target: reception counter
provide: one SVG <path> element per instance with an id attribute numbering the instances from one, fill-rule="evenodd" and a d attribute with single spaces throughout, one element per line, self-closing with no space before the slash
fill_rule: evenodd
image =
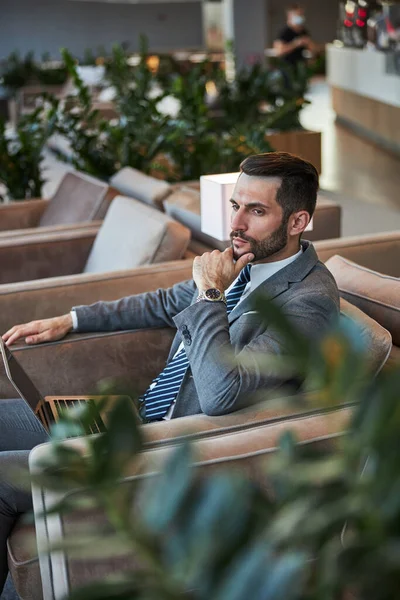
<path id="1" fill-rule="evenodd" d="M 327 46 L 327 76 L 332 92 L 332 106 L 337 115 L 338 121 L 351 128 L 357 133 L 367 138 L 384 148 L 400 155 L 400 75 L 388 73 L 387 65 L 388 57 L 385 53 L 370 49 L 362 49 L 339 47 L 332 44 Z"/>

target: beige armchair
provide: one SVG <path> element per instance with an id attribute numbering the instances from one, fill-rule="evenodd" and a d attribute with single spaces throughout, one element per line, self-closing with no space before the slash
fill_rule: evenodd
<path id="1" fill-rule="evenodd" d="M 94 224 L 89 227 L 79 227 L 73 230 L 59 230 L 38 234 L 11 237 L 0 241 L 0 283 L 18 282 L 80 273 L 84 274 L 106 272 L 132 268 L 140 265 L 161 262 L 181 258 L 186 250 L 190 237 L 190 232 L 182 225 L 175 222 L 167 216 L 131 198 L 118 196 L 113 202 L 102 224 Z"/>
<path id="2" fill-rule="evenodd" d="M 53 196 L 49 200 L 43 199 L 35 199 L 15 202 L 0 206 L 0 240 L 7 238 L 10 232 L 21 235 L 31 234 L 40 228 L 43 232 L 55 226 L 68 226 L 84 222 L 89 222 L 103 219 L 113 198 L 118 193 L 104 182 L 76 171 L 72 171 L 65 174 Z"/>

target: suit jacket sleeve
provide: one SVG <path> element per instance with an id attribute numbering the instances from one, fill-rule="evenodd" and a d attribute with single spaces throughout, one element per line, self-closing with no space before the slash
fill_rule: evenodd
<path id="1" fill-rule="evenodd" d="M 245 346 L 236 354 L 237 360 L 224 360 L 233 350 L 230 338 L 227 314 L 223 303 L 214 303 L 200 302 L 188 307 L 174 319 L 179 331 L 185 326 L 190 334 L 190 345 L 184 342 L 202 412 L 211 416 L 224 415 L 245 407 L 251 402 L 251 394 L 262 389 L 269 390 L 282 386 L 284 381 L 268 374 L 260 367 L 256 357 L 266 353 L 281 354 L 285 352 L 285 342 L 277 331 L 269 327 Z M 338 314 L 338 305 L 334 298 L 330 298 L 319 294 L 309 293 L 293 299 L 284 305 L 283 311 L 299 332 L 311 339 L 320 337 Z M 246 364 L 240 364 L 240 358 L 246 353 Z"/>
<path id="2" fill-rule="evenodd" d="M 116 301 L 106 302 L 98 302 L 88 306 L 78 306 L 73 308 L 76 312 L 78 323 L 78 332 L 109 331 L 161 327 L 166 326 L 175 327 L 173 319 L 176 315 L 189 306 L 193 298 L 196 288 L 193 280 L 179 283 L 170 288 L 126 297 Z"/>

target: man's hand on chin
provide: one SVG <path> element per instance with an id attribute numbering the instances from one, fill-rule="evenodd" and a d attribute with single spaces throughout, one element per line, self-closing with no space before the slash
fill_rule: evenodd
<path id="1" fill-rule="evenodd" d="M 254 255 L 251 253 L 244 254 L 235 263 L 234 261 L 232 248 L 229 248 L 222 252 L 215 250 L 211 252 L 207 252 L 200 256 L 195 257 L 193 264 L 193 278 L 199 291 L 215 288 L 223 292 L 227 289 L 238 276 L 240 272 L 248 263 L 254 259 Z"/>

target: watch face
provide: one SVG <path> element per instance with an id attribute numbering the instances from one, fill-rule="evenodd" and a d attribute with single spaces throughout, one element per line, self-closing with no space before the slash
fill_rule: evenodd
<path id="1" fill-rule="evenodd" d="M 222 294 L 221 291 L 215 288 L 211 288 L 205 291 L 205 296 L 210 300 L 218 300 L 220 299 Z"/>

